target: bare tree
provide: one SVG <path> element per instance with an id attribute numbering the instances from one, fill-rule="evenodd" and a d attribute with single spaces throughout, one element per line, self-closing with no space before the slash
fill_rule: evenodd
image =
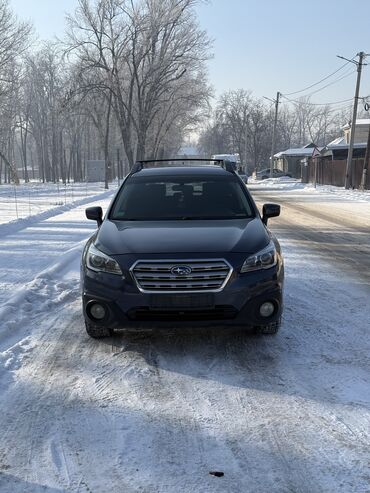
<path id="1" fill-rule="evenodd" d="M 224 123 L 228 130 L 231 148 L 241 156 L 245 164 L 247 163 L 248 155 L 247 145 L 249 129 L 249 122 L 251 114 L 252 104 L 252 99 L 251 91 L 241 90 L 234 91 L 229 91 L 222 95 L 216 109 L 216 118 Z"/>
<path id="2" fill-rule="evenodd" d="M 8 179 L 12 178 L 15 182 L 19 182 L 16 167 L 13 162 L 14 152 L 13 141 L 14 143 L 15 121 L 16 116 L 14 108 L 19 90 L 18 81 L 20 77 L 20 73 L 21 69 L 19 61 L 27 46 L 27 42 L 30 38 L 31 28 L 28 24 L 19 22 L 10 8 L 8 0 L 0 0 L 0 107 L 2 116 L 0 124 L 0 158 L 8 170 Z"/>
<path id="3" fill-rule="evenodd" d="M 253 97 L 251 91 L 241 90 L 233 90 L 223 94 L 219 99 L 215 112 L 213 125 L 208 125 L 207 130 L 201 134 L 199 142 L 201 148 L 209 154 L 220 153 L 238 153 L 242 159 L 243 164 L 248 167 L 250 171 L 260 166 L 268 159 L 270 146 L 270 135 L 271 123 L 270 112 L 263 101 Z"/>
<path id="4" fill-rule="evenodd" d="M 89 72 L 95 74 L 96 83 L 85 87 L 86 92 L 95 88 L 112 94 L 112 102 L 127 157 L 130 163 L 156 151 L 148 147 L 149 141 L 157 150 L 171 128 L 168 124 L 180 100 L 191 101 L 191 105 L 183 105 L 181 111 L 194 114 L 194 106 L 201 105 L 209 92 L 204 75 L 204 63 L 208 56 L 209 42 L 204 32 L 200 31 L 195 20 L 193 9 L 195 2 L 191 0 L 142 0 L 135 3 L 122 0 L 99 0 L 93 4 L 90 0 L 79 0 L 79 7 L 74 16 L 69 16 L 68 49 L 78 60 L 81 72 Z M 183 118 L 183 124 L 187 127 L 187 119 Z M 175 122 L 179 127 L 181 118 Z M 194 92 L 195 83 L 199 89 Z"/>

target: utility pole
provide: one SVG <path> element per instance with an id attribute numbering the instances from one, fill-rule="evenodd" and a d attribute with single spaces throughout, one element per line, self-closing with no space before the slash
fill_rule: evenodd
<path id="1" fill-rule="evenodd" d="M 275 150 L 276 138 L 276 132 L 278 116 L 278 110 L 280 99 L 281 94 L 278 90 L 276 100 L 273 100 L 275 104 L 275 113 L 273 129 L 272 138 L 271 156 L 270 169 L 270 175 L 271 179 L 273 177 L 274 159 Z"/>
<path id="2" fill-rule="evenodd" d="M 355 131 L 357 116 L 357 111 L 360 85 L 362 68 L 363 64 L 363 60 L 366 55 L 364 52 L 360 52 L 355 56 L 359 56 L 359 61 L 349 60 L 343 57 L 337 56 L 346 60 L 356 64 L 357 68 L 357 78 L 355 92 L 353 110 L 351 126 L 350 133 L 350 140 L 347 160 L 345 182 L 345 188 L 348 189 L 352 186 L 352 161 Z"/>

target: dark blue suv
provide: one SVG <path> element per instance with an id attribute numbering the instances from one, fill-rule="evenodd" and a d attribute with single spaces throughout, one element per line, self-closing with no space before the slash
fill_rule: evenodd
<path id="1" fill-rule="evenodd" d="M 136 164 L 119 189 L 104 218 L 100 206 L 86 209 L 87 218 L 98 221 L 98 229 L 87 243 L 83 253 L 81 272 L 84 317 L 88 334 L 95 338 L 109 336 L 114 329 L 124 329 L 215 326 L 253 328 L 265 334 L 274 334 L 279 329 L 282 310 L 282 295 L 284 272 L 282 256 L 278 241 L 266 227 L 268 218 L 280 215 L 280 205 L 264 204 L 262 218 L 245 185 L 230 163 L 218 162 L 211 164 L 209 160 L 185 161 L 167 160 L 163 161 L 143 161 Z"/>

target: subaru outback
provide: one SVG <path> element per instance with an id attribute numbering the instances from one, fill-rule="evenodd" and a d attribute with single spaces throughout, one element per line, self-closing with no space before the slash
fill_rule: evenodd
<path id="1" fill-rule="evenodd" d="M 181 160 L 181 165 L 175 160 L 137 162 L 116 194 L 104 217 L 101 207 L 86 208 L 86 218 L 97 221 L 98 229 L 88 241 L 84 249 L 81 267 L 83 311 L 87 333 L 94 338 L 109 336 L 114 330 L 151 328 L 212 327 L 235 327 L 256 330 L 264 334 L 273 334 L 278 331 L 281 319 L 284 270 L 280 244 L 267 227 L 268 218 L 280 215 L 280 205 L 265 203 L 261 216 L 247 188 L 232 166 L 221 160 Z"/>

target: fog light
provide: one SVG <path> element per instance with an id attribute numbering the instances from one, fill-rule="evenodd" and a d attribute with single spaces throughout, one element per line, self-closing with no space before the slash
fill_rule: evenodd
<path id="1" fill-rule="evenodd" d="M 260 306 L 260 310 L 259 311 L 261 316 L 266 318 L 271 316 L 274 312 L 275 311 L 275 307 L 273 303 L 271 302 L 265 302 Z"/>
<path id="2" fill-rule="evenodd" d="M 106 309 L 101 304 L 95 303 L 94 303 L 89 308 L 91 316 L 97 320 L 101 320 L 105 318 L 106 314 Z"/>

